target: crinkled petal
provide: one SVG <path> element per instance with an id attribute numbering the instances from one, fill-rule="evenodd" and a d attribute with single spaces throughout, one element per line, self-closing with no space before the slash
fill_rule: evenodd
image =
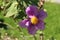
<path id="1" fill-rule="evenodd" d="M 23 27 L 27 27 L 31 24 L 30 23 L 28 19 L 25 19 L 20 22 L 19 23 L 20 26 Z"/>
<path id="2" fill-rule="evenodd" d="M 37 27 L 37 29 L 44 30 L 45 26 L 44 22 L 40 20 L 38 24 L 36 25 Z"/>
<path id="3" fill-rule="evenodd" d="M 41 20 L 43 20 L 45 17 L 46 19 L 47 13 L 42 9 L 41 8 L 38 15 L 37 13 L 38 18 Z"/>
<path id="4" fill-rule="evenodd" d="M 37 29 L 34 25 L 30 25 L 30 27 L 28 27 L 28 32 L 33 35 L 36 33 Z"/>
<path id="5" fill-rule="evenodd" d="M 37 14 L 38 10 L 37 6 L 32 5 L 26 8 L 26 13 L 28 16 L 32 16 Z"/>

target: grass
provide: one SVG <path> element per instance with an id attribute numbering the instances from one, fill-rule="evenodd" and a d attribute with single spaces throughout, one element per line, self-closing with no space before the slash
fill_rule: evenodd
<path id="1" fill-rule="evenodd" d="M 45 36 L 44 40 L 50 39 L 51 40 L 55 40 L 53 39 L 60 40 L 60 4 L 50 3 L 45 3 L 44 7 L 47 11 L 48 16 L 47 17 L 45 20 L 46 24 L 45 30 L 43 31 L 44 33 L 44 38 Z M 12 18 L 8 19 L 10 18 L 2 18 L 4 17 L 0 15 L 0 19 L 1 18 L 5 19 L 5 22 L 9 24 L 8 25 L 15 27 L 17 28 L 13 28 L 13 30 L 10 26 L 8 29 L 9 30 L 1 29 L 0 28 L 0 33 L 1 33 L 3 34 L 0 34 L 4 36 L 4 32 L 5 34 L 7 32 L 10 37 L 17 38 L 20 40 L 24 40 L 23 37 L 26 38 L 23 36 L 27 36 L 26 39 L 29 40 L 34 40 L 34 37 L 28 34 L 26 30 L 27 29 L 21 29 L 23 28 L 18 29 L 17 26 L 17 24 Z M 37 34 L 36 38 L 37 36 L 37 40 L 39 40 L 39 35 Z M 24 32 L 21 32 L 22 31 Z M 29 37 L 30 36 L 32 37 Z"/>
<path id="2" fill-rule="evenodd" d="M 47 8 L 48 17 L 46 19 L 46 29 L 44 31 L 47 38 L 49 38 L 53 36 L 56 40 L 59 40 L 60 38 L 60 4 L 50 3 L 46 3 L 45 6 L 46 10 Z M 59 36 L 58 37 L 58 35 L 59 35 Z"/>

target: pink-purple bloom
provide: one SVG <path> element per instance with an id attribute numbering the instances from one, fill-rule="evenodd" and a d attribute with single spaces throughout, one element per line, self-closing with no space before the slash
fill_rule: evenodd
<path id="1" fill-rule="evenodd" d="M 44 22 L 44 18 L 46 18 L 47 14 L 43 9 L 38 10 L 37 6 L 32 5 L 26 8 L 26 14 L 28 17 L 29 18 L 25 19 L 20 22 L 19 23 L 20 26 L 24 28 L 27 28 L 28 32 L 33 35 L 35 34 L 37 30 L 44 30 L 45 26 Z"/>

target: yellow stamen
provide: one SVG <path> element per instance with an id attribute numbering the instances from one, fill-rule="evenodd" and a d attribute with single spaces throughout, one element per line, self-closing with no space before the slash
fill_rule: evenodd
<path id="1" fill-rule="evenodd" d="M 38 18 L 34 16 L 31 18 L 31 23 L 33 24 L 37 24 L 38 22 Z"/>

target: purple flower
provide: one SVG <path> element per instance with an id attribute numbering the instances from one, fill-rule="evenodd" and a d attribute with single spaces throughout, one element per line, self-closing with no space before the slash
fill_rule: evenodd
<path id="1" fill-rule="evenodd" d="M 30 6 L 26 8 L 26 13 L 28 17 L 28 18 L 23 20 L 20 22 L 19 23 L 20 26 L 24 28 L 27 28 L 28 32 L 33 35 L 35 34 L 37 30 L 44 30 L 45 26 L 44 23 L 44 19 L 47 15 L 47 14 L 43 9 L 37 10 L 39 9 L 35 6 Z"/>

